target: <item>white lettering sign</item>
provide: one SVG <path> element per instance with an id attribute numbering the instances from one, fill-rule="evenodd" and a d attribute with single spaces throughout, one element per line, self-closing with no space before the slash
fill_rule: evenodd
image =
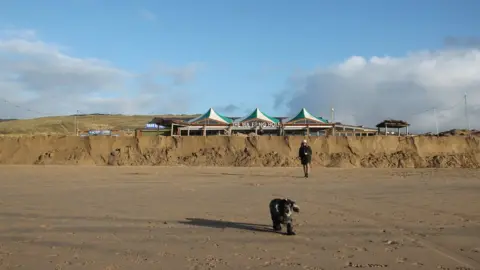
<path id="1" fill-rule="evenodd" d="M 259 127 L 278 127 L 278 124 L 276 123 L 265 122 L 259 121 L 251 121 L 253 122 L 248 122 L 234 123 L 234 126 L 237 127 L 252 127 L 250 128 Z"/>

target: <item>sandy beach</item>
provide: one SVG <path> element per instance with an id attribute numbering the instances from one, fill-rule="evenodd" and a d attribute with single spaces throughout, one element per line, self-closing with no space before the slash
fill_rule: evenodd
<path id="1" fill-rule="evenodd" d="M 464 169 L 314 169 L 309 179 L 304 179 L 300 168 L 235 168 L 173 167 L 21 166 L 0 166 L 0 269 L 255 269 L 338 269 L 361 268 L 406 269 L 480 269 L 480 227 L 479 196 L 480 186 L 478 170 Z M 274 197 L 289 197 L 297 201 L 302 210 L 295 218 L 297 236 L 289 236 L 272 232 L 267 203 Z"/>

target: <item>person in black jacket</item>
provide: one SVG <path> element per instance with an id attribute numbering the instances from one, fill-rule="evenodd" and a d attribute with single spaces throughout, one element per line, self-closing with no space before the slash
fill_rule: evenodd
<path id="1" fill-rule="evenodd" d="M 312 157 L 312 151 L 311 147 L 307 144 L 307 140 L 303 140 L 301 145 L 299 149 L 299 157 L 304 170 L 305 177 L 308 178 L 309 175 L 310 165 Z"/>

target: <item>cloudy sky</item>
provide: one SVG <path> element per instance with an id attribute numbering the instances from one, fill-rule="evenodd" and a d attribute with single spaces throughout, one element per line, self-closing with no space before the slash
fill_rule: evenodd
<path id="1" fill-rule="evenodd" d="M 414 0 L 369 1 L 325 0 L 305 0 L 296 2 L 285 0 L 250 0 L 225 2 L 220 0 L 130 1 L 96 0 L 32 1 L 4 1 L 0 10 L 0 118 L 30 118 L 48 115 L 83 113 L 119 113 L 130 114 L 201 113 L 212 107 L 230 116 L 242 116 L 256 107 L 273 116 L 292 115 L 304 107 L 312 113 L 330 119 L 330 107 L 335 107 L 335 121 L 372 126 L 386 118 L 402 119 L 411 122 L 415 130 L 434 131 L 436 118 L 440 129 L 466 127 L 466 111 L 472 128 L 480 128 L 480 17 L 476 13 L 480 8 L 480 1 Z M 467 92 L 467 108 L 463 101 Z"/>

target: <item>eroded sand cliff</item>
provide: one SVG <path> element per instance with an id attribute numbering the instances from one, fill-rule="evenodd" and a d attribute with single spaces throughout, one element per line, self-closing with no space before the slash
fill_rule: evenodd
<path id="1" fill-rule="evenodd" d="M 0 164 L 41 164 L 118 165 L 179 165 L 202 166 L 299 166 L 297 155 L 301 137 L 270 137 L 266 136 L 252 137 L 222 137 L 218 136 L 200 137 L 143 137 L 138 139 L 131 137 L 80 137 L 58 136 L 34 136 L 32 137 L 0 137 Z M 480 168 L 480 139 L 459 136 L 443 137 L 412 137 L 376 136 L 374 137 L 311 137 L 309 141 L 313 149 L 313 164 L 317 166 L 334 167 L 377 167 L 381 168 L 424 167 L 449 167 Z"/>

